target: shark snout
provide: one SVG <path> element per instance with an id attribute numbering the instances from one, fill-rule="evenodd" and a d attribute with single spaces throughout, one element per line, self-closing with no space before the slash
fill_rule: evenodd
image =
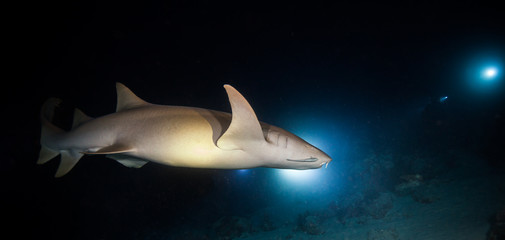
<path id="1" fill-rule="evenodd" d="M 321 156 L 318 157 L 321 162 L 320 163 L 320 167 L 322 167 L 324 165 L 328 166 L 328 165 L 332 160 L 332 158 L 328 155 L 325 153 L 321 151 Z"/>

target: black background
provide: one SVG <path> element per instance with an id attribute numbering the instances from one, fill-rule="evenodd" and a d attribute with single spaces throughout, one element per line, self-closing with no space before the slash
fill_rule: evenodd
<path id="1" fill-rule="evenodd" d="M 3 37 L 6 63 L 3 80 L 3 120 L 1 173 L 2 177 L 2 218 L 11 224 L 6 226 L 20 237 L 37 238 L 91 239 L 134 238 L 126 229 L 149 222 L 163 221 L 168 224 L 185 224 L 184 216 L 175 214 L 182 209 L 191 209 L 216 184 L 212 179 L 213 171 L 178 169 L 148 165 L 144 171 L 121 168 L 114 162 L 90 157 L 81 162 L 69 175 L 59 179 L 52 178 L 58 161 L 41 166 L 35 165 L 39 148 L 39 108 L 45 99 L 54 96 L 65 100 L 59 124 L 70 126 L 72 107 L 78 107 L 91 116 L 96 117 L 113 112 L 115 108 L 115 81 L 123 82 L 146 101 L 163 104 L 195 106 L 230 111 L 222 84 L 230 83 L 245 95 L 262 120 L 275 122 L 275 113 L 283 108 L 294 110 L 300 107 L 321 109 L 336 117 L 355 118 L 357 126 L 373 123 L 380 127 L 377 117 L 396 116 L 420 99 L 448 95 L 453 107 L 453 118 L 459 119 L 458 130 L 476 128 L 483 147 L 479 148 L 492 164 L 500 165 L 503 160 L 504 132 L 504 98 L 503 83 L 490 98 L 469 96 L 463 86 L 462 73 L 473 55 L 493 53 L 504 58 L 505 40 L 504 9 L 496 2 L 470 1 L 403 1 L 399 2 L 323 1 L 260 4 L 200 2 L 166 1 L 113 2 L 107 1 L 41 1 L 20 3 L 5 7 L 7 13 Z M 178 217 L 166 220 L 164 213 L 171 213 Z M 476 131 L 462 133 L 468 136 Z"/>

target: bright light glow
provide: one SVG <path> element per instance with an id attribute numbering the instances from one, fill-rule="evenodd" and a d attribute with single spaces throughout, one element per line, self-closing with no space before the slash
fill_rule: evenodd
<path id="1" fill-rule="evenodd" d="M 497 96 L 494 94 L 499 94 L 505 86 L 502 81 L 502 72 L 503 60 L 494 53 L 484 53 L 479 56 L 476 56 L 471 60 L 467 63 L 465 74 L 465 78 L 467 83 L 468 90 L 472 93 L 488 98 L 492 96 Z"/>
<path id="2" fill-rule="evenodd" d="M 241 175 L 245 175 L 249 173 L 251 170 L 249 169 L 238 169 L 240 170 L 236 170 L 237 174 Z"/>
<path id="3" fill-rule="evenodd" d="M 495 78 L 498 74 L 498 70 L 497 68 L 492 66 L 493 67 L 488 67 L 483 70 L 482 74 L 484 79 L 490 80 Z"/>
<path id="4" fill-rule="evenodd" d="M 336 184 L 334 172 L 339 170 L 339 162 L 344 158 L 347 147 L 346 139 L 343 134 L 344 130 L 340 129 L 341 123 L 325 114 L 327 111 L 323 113 L 318 112 L 313 108 L 308 109 L 298 108 L 297 114 L 283 114 L 280 126 L 289 131 L 295 134 L 326 153 L 334 159 L 327 168 L 323 167 L 318 169 L 297 170 L 291 169 L 277 169 L 270 171 L 277 183 L 272 185 L 279 194 L 284 193 L 290 193 L 301 196 L 311 195 L 317 193 L 322 193 L 329 189 L 337 189 Z"/>
<path id="5" fill-rule="evenodd" d="M 327 169 L 309 169 L 305 170 L 287 169 L 276 169 L 275 173 L 277 176 L 277 181 L 284 190 L 307 191 L 307 190 L 312 191 L 319 189 L 322 184 L 328 179 L 328 173 Z"/>
<path id="6" fill-rule="evenodd" d="M 282 177 L 287 180 L 291 182 L 305 183 L 316 179 L 318 175 L 318 174 L 322 174 L 316 169 L 305 170 L 285 169 L 280 169 L 279 172 Z"/>
<path id="7" fill-rule="evenodd" d="M 439 100 L 441 103 L 447 100 L 448 98 L 448 96 L 443 96 L 445 97 L 441 97 Z"/>

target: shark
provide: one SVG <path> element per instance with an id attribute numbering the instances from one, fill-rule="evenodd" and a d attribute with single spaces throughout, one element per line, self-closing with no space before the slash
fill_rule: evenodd
<path id="1" fill-rule="evenodd" d="M 287 169 L 312 169 L 321 167 L 333 160 L 327 154 L 294 134 L 278 127 L 259 121 L 253 109 L 243 95 L 230 85 L 224 85 L 231 107 L 231 113 L 194 107 L 161 105 L 149 103 L 141 99 L 122 83 L 116 83 L 117 99 L 116 112 L 96 118 L 91 118 L 78 109 L 74 109 L 74 116 L 71 130 L 66 131 L 52 124 L 55 111 L 62 101 L 57 98 L 50 98 L 43 103 L 40 114 L 41 122 L 40 154 L 37 163 L 43 164 L 61 155 L 61 159 L 55 177 L 61 177 L 67 174 L 84 155 L 103 155 L 118 162 L 127 167 L 139 168 L 150 162 L 178 167 L 218 169 L 245 169 L 261 167 Z"/>

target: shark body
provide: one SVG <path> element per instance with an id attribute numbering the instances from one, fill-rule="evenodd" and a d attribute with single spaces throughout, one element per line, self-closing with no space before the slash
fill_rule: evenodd
<path id="1" fill-rule="evenodd" d="M 117 83 L 117 108 L 115 113 L 92 119 L 76 109 L 74 113 L 74 123 L 71 131 L 65 132 L 51 123 L 55 109 L 59 103 L 60 99 L 50 98 L 43 104 L 41 111 L 42 130 L 41 137 L 41 147 L 38 163 L 42 164 L 61 154 L 61 161 L 55 176 L 60 177 L 69 172 L 83 155 L 105 155 L 128 167 L 140 168 L 149 161 L 172 166 L 197 168 L 240 169 L 263 167 L 298 169 L 307 169 L 318 168 L 332 160 L 328 155 L 290 132 L 265 123 L 259 122 L 253 110 L 245 98 L 230 85 L 224 85 L 232 108 L 232 114 L 200 108 L 176 106 L 167 106 L 148 103 L 138 97 L 121 83 Z"/>

